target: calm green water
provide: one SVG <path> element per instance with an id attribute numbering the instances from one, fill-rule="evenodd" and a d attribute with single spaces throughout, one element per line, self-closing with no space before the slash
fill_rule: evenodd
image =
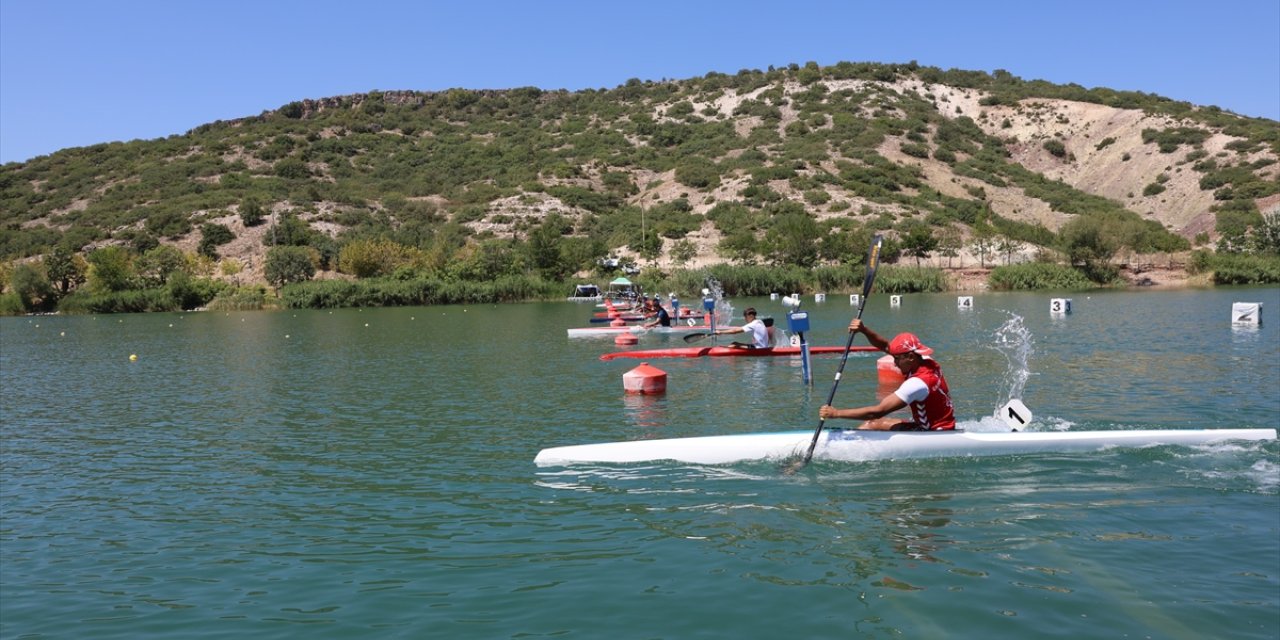
<path id="1" fill-rule="evenodd" d="M 783 359 L 658 360 L 670 384 L 665 397 L 626 397 L 620 378 L 636 361 L 600 362 L 611 339 L 567 339 L 566 328 L 587 325 L 588 305 L 549 303 L 501 306 L 0 319 L 0 498 L 0 637 L 7 638 L 982 638 L 1259 638 L 1280 637 L 1280 442 L 863 464 L 817 463 L 790 477 L 771 462 L 712 467 L 671 464 L 539 469 L 531 461 L 542 447 L 600 441 L 814 427 L 839 357 L 816 357 L 814 386 L 803 386 L 799 364 Z M 1041 429 L 1280 427 L 1280 288 L 1200 291 L 1073 294 L 1074 314 L 1051 318 L 1048 294 L 978 294 L 974 310 L 958 310 L 955 294 L 906 296 L 900 309 L 874 295 L 863 318 L 883 334 L 912 329 L 938 351 L 966 427 L 983 429 L 1016 382 L 1021 337 L 995 336 L 1012 318 L 1031 340 L 1023 397 Z M 852 311 L 843 295 L 809 304 L 815 344 L 841 344 Z M 874 358 L 854 356 L 846 371 L 836 404 L 869 403 L 876 390 Z M 1228 323 L 1233 300 L 1265 303 L 1261 329 L 1235 329 Z M 684 346 L 678 338 L 645 337 L 639 347 Z M 779 302 L 735 300 L 754 305 L 784 321 Z"/>

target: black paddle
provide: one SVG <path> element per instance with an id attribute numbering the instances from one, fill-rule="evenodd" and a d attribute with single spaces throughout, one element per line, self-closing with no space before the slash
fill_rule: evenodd
<path id="1" fill-rule="evenodd" d="M 698 332 L 696 333 L 690 333 L 686 334 L 683 338 L 685 342 L 690 343 L 702 340 L 714 334 L 713 333 L 705 332 Z"/>
<path id="2" fill-rule="evenodd" d="M 861 296 L 856 317 L 861 319 L 866 302 L 872 289 L 878 263 L 878 258 L 882 243 L 882 238 L 879 234 L 872 238 Z M 844 369 L 855 338 L 857 333 L 850 332 L 849 336 L 830 391 L 825 404 L 830 405 L 833 401 Z M 819 437 L 825 423 L 825 419 L 820 418 L 807 452 L 802 461 L 787 471 L 793 473 L 808 464 L 811 460 Z"/>

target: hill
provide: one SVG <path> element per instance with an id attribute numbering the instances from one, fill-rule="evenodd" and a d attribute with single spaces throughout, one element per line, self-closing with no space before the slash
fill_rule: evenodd
<path id="1" fill-rule="evenodd" d="M 368 277 L 404 269 L 481 280 L 517 269 L 566 278 L 612 256 L 662 270 L 724 262 L 802 265 L 857 261 L 861 235 L 882 230 L 895 240 L 893 255 L 986 260 L 1002 240 L 1005 255 L 1060 249 L 1070 262 L 1110 261 L 1117 252 L 1170 253 L 1196 246 L 1235 250 L 1247 244 L 1280 205 L 1280 123 L 1145 94 L 1027 81 L 1000 71 L 991 74 L 902 64 L 842 63 L 827 67 L 810 64 L 658 82 L 632 79 L 613 89 L 570 92 L 525 87 L 507 90 L 387 91 L 293 102 L 253 117 L 216 122 L 165 139 L 94 145 L 0 166 L 0 258 L 20 263 L 55 249 L 83 254 L 117 244 L 139 257 L 161 245 L 181 249 L 192 273 L 239 284 L 262 283 L 271 246 L 307 246 L 321 277 Z"/>

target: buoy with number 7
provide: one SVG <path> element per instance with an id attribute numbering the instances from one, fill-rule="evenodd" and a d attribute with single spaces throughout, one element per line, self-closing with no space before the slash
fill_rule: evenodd
<path id="1" fill-rule="evenodd" d="M 996 411 L 996 415 L 1009 426 L 1012 430 L 1017 431 L 1023 428 L 1030 423 L 1033 417 L 1032 413 L 1020 399 L 1012 399 Z"/>

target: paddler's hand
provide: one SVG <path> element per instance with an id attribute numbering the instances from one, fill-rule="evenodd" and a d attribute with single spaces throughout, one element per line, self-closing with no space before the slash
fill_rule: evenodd
<path id="1" fill-rule="evenodd" d="M 833 417 L 837 410 L 833 407 L 825 404 L 820 407 L 819 413 L 820 415 L 820 419 L 825 420 L 829 419 Z"/>
<path id="2" fill-rule="evenodd" d="M 850 333 L 855 333 L 860 332 L 863 328 L 862 322 L 860 318 L 856 318 L 851 321 L 848 329 Z"/>

